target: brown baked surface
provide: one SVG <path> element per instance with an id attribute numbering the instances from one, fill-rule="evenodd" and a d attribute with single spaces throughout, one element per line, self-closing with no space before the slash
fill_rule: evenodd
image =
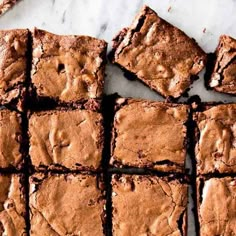
<path id="1" fill-rule="evenodd" d="M 0 177 L 0 235 L 15 236 L 21 236 L 26 235 L 26 208 L 25 189 L 23 181 L 23 175 L 19 174 L 7 174 L 5 175 L 1 174 Z"/>
<path id="2" fill-rule="evenodd" d="M 70 36 L 56 35 L 36 28 L 33 33 L 33 62 L 31 74 L 33 86 L 36 90 L 37 96 L 45 98 L 46 97 L 66 103 L 76 102 L 93 98 L 100 98 L 103 92 L 105 59 L 107 43 L 105 41 L 87 36 L 78 36 L 68 35 Z"/>
<path id="3" fill-rule="evenodd" d="M 20 169 L 22 166 L 24 161 L 22 156 L 21 149 L 22 134 L 21 129 L 21 118 L 20 114 L 17 113 L 12 111 L 12 112 L 8 110 L 0 110 L 0 164 L 0 169 L 3 168 L 3 169 L 8 168 L 13 168 Z"/>
<path id="4" fill-rule="evenodd" d="M 195 113 L 194 118 L 197 124 L 197 128 L 195 154 L 197 162 L 197 170 L 198 174 L 203 174 L 219 172 L 222 173 L 236 172 L 236 108 L 236 104 L 223 104 L 210 107 L 204 111 Z"/>
<path id="5" fill-rule="evenodd" d="M 16 29 L 14 30 L 0 30 L 0 90 L 0 104 L 3 105 L 8 104 L 18 99 L 23 99 L 24 95 L 23 96 L 26 79 L 26 70 L 27 58 L 26 58 L 28 39 L 28 29 Z M 19 109 L 23 109 L 21 104 L 19 104 Z M 17 102 L 21 103 L 24 101 L 19 101 Z"/>
<path id="6" fill-rule="evenodd" d="M 193 39 L 189 38 L 186 34 L 159 17 L 153 10 L 146 6 L 144 6 L 138 14 L 129 28 L 122 30 L 114 40 L 114 55 L 113 62 L 118 64 L 125 69 L 133 73 L 142 81 L 150 87 L 165 97 L 171 96 L 175 98 L 180 97 L 189 87 L 192 82 L 192 77 L 198 74 L 204 67 L 206 60 L 206 55 Z"/>
<path id="7" fill-rule="evenodd" d="M 209 86 L 215 90 L 219 92 L 232 94 L 236 95 L 236 39 L 226 35 L 222 35 L 220 38 L 219 44 L 216 50 L 216 60 L 213 72 L 210 81 Z"/>
<path id="8" fill-rule="evenodd" d="M 0 16 L 4 14 L 16 4 L 19 0 L 1 0 L 0 3 Z"/>
<path id="9" fill-rule="evenodd" d="M 31 215 L 30 220 L 31 224 L 30 235 L 34 236 L 51 235 L 49 236 L 68 235 L 91 235 L 102 236 L 103 235 L 104 199 L 102 191 L 95 176 L 84 175 L 62 174 L 57 175 L 57 174 L 46 176 L 42 174 L 35 174 L 30 179 L 30 211 Z"/>
<path id="10" fill-rule="evenodd" d="M 200 228 L 200 236 L 223 235 L 236 235 L 236 216 L 235 212 L 236 204 L 236 178 L 225 177 L 223 178 L 212 178 L 208 180 L 201 179 L 197 178 L 198 192 L 198 209 Z"/>
<path id="11" fill-rule="evenodd" d="M 72 170 L 75 169 L 98 169 L 101 163 L 103 146 L 103 122 L 102 115 L 96 112 L 84 110 L 52 110 L 50 111 L 38 112 L 31 114 L 29 121 L 29 127 L 30 145 L 29 152 L 31 159 L 32 165 L 37 169 L 43 168 L 56 169 L 65 167 Z"/>
<path id="12" fill-rule="evenodd" d="M 154 176 L 122 175 L 121 177 L 113 175 L 112 184 L 113 228 L 113 236 L 126 236 L 141 235 L 164 236 L 179 236 L 186 235 L 187 193 L 187 184 L 182 184 L 177 180 L 168 181 L 167 179 Z M 177 223 L 183 221 L 181 226 Z"/>
<path id="13" fill-rule="evenodd" d="M 113 128 L 112 155 L 110 163 L 116 166 L 127 166 L 156 169 L 162 171 L 184 171 L 184 167 L 186 155 L 186 145 L 187 129 L 185 124 L 188 119 L 188 105 L 174 104 L 144 100 L 138 100 L 121 98 L 117 100 L 117 104 L 120 104 L 120 109 L 115 114 Z"/>

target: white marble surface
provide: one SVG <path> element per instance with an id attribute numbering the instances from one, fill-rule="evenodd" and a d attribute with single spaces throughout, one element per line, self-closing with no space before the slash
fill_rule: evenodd
<path id="1" fill-rule="evenodd" d="M 172 23 L 184 31 L 190 36 L 196 39 L 200 46 L 207 52 L 213 52 L 218 42 L 218 39 L 221 34 L 228 34 L 236 38 L 236 0 L 138 0 L 48 0 L 21 0 L 15 7 L 0 18 L 0 29 L 19 28 L 29 28 L 38 27 L 59 34 L 83 34 L 98 37 L 106 40 L 111 48 L 111 40 L 116 33 L 122 28 L 129 25 L 137 12 L 145 3 L 158 12 L 160 16 Z M 117 92 L 121 95 L 125 96 L 138 97 L 159 100 L 163 99 L 154 92 L 137 81 L 129 81 L 124 78 L 120 69 L 109 64 L 106 70 L 107 75 L 105 86 L 105 93 L 110 93 Z M 203 101 L 231 101 L 236 102 L 236 97 L 221 95 L 217 93 L 208 91 L 204 88 L 203 77 L 204 71 L 199 78 L 192 86 L 189 95 L 199 94 Z M 190 213 L 189 234 L 191 236 L 195 235 L 194 230 L 193 217 Z"/>

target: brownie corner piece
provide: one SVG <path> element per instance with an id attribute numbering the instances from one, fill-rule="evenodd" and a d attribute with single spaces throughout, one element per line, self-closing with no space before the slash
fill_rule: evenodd
<path id="1" fill-rule="evenodd" d="M 113 125 L 113 130 L 111 147 L 111 157 L 110 164 L 117 167 L 133 167 L 157 170 L 164 172 L 184 172 L 185 160 L 186 160 L 187 132 L 187 125 L 189 108 L 187 105 L 179 104 L 173 104 L 146 100 L 125 99 L 121 98 L 117 100 L 118 109 L 115 113 Z"/>
<path id="2" fill-rule="evenodd" d="M 236 162 L 235 158 L 236 154 L 235 144 L 236 134 L 236 104 L 218 104 L 220 105 L 205 106 L 203 111 L 196 112 L 194 115 L 194 119 L 196 123 L 196 131 L 195 138 L 196 136 L 195 155 L 197 163 L 197 174 L 207 174 L 220 173 L 224 174 L 229 173 L 236 173 Z"/>
<path id="3" fill-rule="evenodd" d="M 89 170 L 97 170 L 101 168 L 102 156 L 104 139 L 103 134 L 104 133 L 103 126 L 103 118 L 100 113 L 88 110 L 73 109 L 67 109 L 63 110 L 51 110 L 38 112 L 34 112 L 30 115 L 29 122 L 29 132 L 30 142 L 29 153 L 33 167 L 37 170 L 44 169 Z M 68 127 L 68 121 L 70 125 Z"/>
<path id="4" fill-rule="evenodd" d="M 98 183 L 101 183 L 97 176 L 78 174 L 46 174 L 38 173 L 30 177 L 30 195 L 29 199 L 30 213 L 30 222 L 31 226 L 30 231 L 30 235 L 34 236 L 39 235 L 67 235 L 68 233 L 72 235 L 91 235 L 104 236 L 104 227 L 105 213 L 104 209 L 105 205 L 105 199 L 102 186 L 101 188 Z"/>
<path id="5" fill-rule="evenodd" d="M 196 79 L 197 75 L 205 66 L 207 57 L 205 53 L 192 38 L 189 37 L 183 32 L 159 17 L 153 10 L 146 6 L 144 6 L 138 14 L 130 27 L 122 30 L 114 40 L 112 58 L 113 63 L 117 64 L 122 68 L 132 73 L 145 84 L 160 94 L 165 97 L 171 97 L 178 98 L 189 88 L 193 80 Z"/>
<path id="6" fill-rule="evenodd" d="M 21 112 L 24 108 L 25 97 L 26 91 L 27 61 L 27 57 L 28 43 L 29 33 L 27 29 L 15 29 L 11 30 L 0 30 L 0 55 L 1 59 L 0 68 L 0 105 L 11 105 L 15 107 Z"/>
<path id="7" fill-rule="evenodd" d="M 104 74 L 105 68 L 107 43 L 103 40 L 102 40 L 88 36 L 70 35 L 56 35 L 40 29 L 34 29 L 33 34 L 33 62 L 31 74 L 32 78 L 32 93 L 38 100 L 48 98 L 61 103 L 77 103 L 89 100 L 90 99 L 97 99 L 102 98 L 104 82 Z"/>
<path id="8" fill-rule="evenodd" d="M 113 209 L 112 216 L 112 227 L 113 235 L 182 235 L 187 236 L 187 206 L 188 188 L 187 184 L 183 184 L 178 180 L 169 180 L 165 178 L 155 176 L 143 175 L 113 175 L 112 180 L 112 205 Z"/>
<path id="9" fill-rule="evenodd" d="M 27 217 L 26 208 L 26 199 L 25 180 L 23 174 L 4 174 L 0 173 L 0 202 L 1 206 L 0 211 L 0 233 L 3 235 L 20 235 L 25 236 L 27 235 L 26 222 Z"/>
<path id="10" fill-rule="evenodd" d="M 215 52 L 216 57 L 214 66 L 213 70 L 208 86 L 218 92 L 226 93 L 234 95 L 236 95 L 236 39 L 233 38 L 227 35 L 222 35 L 220 38 L 218 46 Z"/>
<path id="11" fill-rule="evenodd" d="M 199 235 L 203 236 L 214 235 L 236 235 L 235 221 L 236 189 L 236 177 L 223 177 L 219 178 L 215 177 L 209 178 L 197 177 L 197 199 L 198 211 L 199 231 Z"/>
<path id="12" fill-rule="evenodd" d="M 14 111 L 11 111 L 6 109 L 2 109 L 1 111 L 0 109 L 0 132 L 1 136 L 0 143 L 0 169 L 11 169 L 19 170 L 23 168 L 24 162 L 24 156 L 25 150 L 23 150 L 24 147 L 23 142 L 24 142 L 23 138 L 22 127 L 22 118 L 20 114 Z"/>

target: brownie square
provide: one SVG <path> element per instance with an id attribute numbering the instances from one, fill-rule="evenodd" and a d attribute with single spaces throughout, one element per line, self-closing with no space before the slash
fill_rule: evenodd
<path id="1" fill-rule="evenodd" d="M 236 39 L 226 35 L 222 35 L 220 38 L 218 47 L 217 48 L 215 54 L 216 54 L 216 58 L 214 68 L 209 83 L 209 87 L 210 87 L 219 92 L 225 93 L 232 94 L 236 95 Z"/>
<path id="2" fill-rule="evenodd" d="M 114 236 L 148 235 L 158 236 L 175 235 L 187 235 L 186 226 L 187 202 L 188 188 L 187 184 L 183 184 L 178 180 L 169 180 L 166 178 L 153 176 L 123 175 L 121 177 L 114 175 L 112 179 L 112 197 L 113 215 L 112 222 L 113 226 L 112 230 Z"/>
<path id="3" fill-rule="evenodd" d="M 0 105 L 14 104 L 21 112 L 23 109 L 25 96 L 27 57 L 28 37 L 28 29 L 16 29 L 14 30 L 0 30 L 0 91 Z"/>
<path id="4" fill-rule="evenodd" d="M 44 169 L 48 169 L 91 170 L 96 170 L 100 168 L 101 164 L 104 139 L 103 134 L 103 119 L 101 114 L 99 113 L 88 110 L 81 110 L 77 109 L 75 110 L 53 110 L 37 112 L 31 114 L 29 120 L 29 130 L 30 142 L 29 153 L 33 167 L 37 170 Z"/>
<path id="5" fill-rule="evenodd" d="M 27 235 L 26 230 L 26 202 L 24 182 L 24 176 L 21 174 L 0 174 L 0 234 L 10 236 L 20 236 Z"/>
<path id="6" fill-rule="evenodd" d="M 23 156 L 22 133 L 22 129 L 21 125 L 22 121 L 21 116 L 18 112 L 11 111 L 4 109 L 5 110 L 0 110 L 0 137 L 1 135 L 0 142 L 0 169 L 20 169 L 23 167 L 24 161 Z"/>
<path id="7" fill-rule="evenodd" d="M 222 178 L 213 178 L 207 179 L 201 178 L 197 178 L 198 194 L 198 211 L 200 230 L 200 236 L 225 235 L 236 235 L 236 216 L 235 212 L 236 206 L 236 178 L 230 177 L 226 177 Z"/>
<path id="8" fill-rule="evenodd" d="M 34 88 L 38 99 L 49 98 L 58 102 L 65 103 L 72 103 L 79 102 L 93 98 L 101 98 L 103 91 L 104 78 L 105 60 L 107 44 L 105 41 L 87 36 L 78 36 L 68 35 L 70 36 L 56 35 L 36 28 L 33 33 L 33 63 L 31 72 L 33 88 Z"/>
<path id="9" fill-rule="evenodd" d="M 103 183 L 95 176 L 77 174 L 79 175 L 67 174 L 50 174 L 46 175 L 37 173 L 30 178 L 30 225 L 31 223 L 30 235 L 34 236 L 49 235 L 95 235 L 97 236 L 104 235 L 103 231 L 104 217 L 105 216 L 104 211 L 105 202 L 103 192 Z"/>
<path id="10" fill-rule="evenodd" d="M 236 108 L 236 104 L 223 104 L 219 105 L 211 106 L 206 106 L 204 111 L 194 113 L 194 119 L 197 125 L 196 134 L 196 139 L 195 153 L 197 164 L 197 170 L 198 174 L 219 173 L 228 173 L 232 172 L 236 173 Z"/>
<path id="11" fill-rule="evenodd" d="M 113 126 L 113 133 L 112 148 L 111 152 L 112 156 L 109 163 L 117 167 L 123 166 L 147 168 L 163 171 L 167 171 L 183 172 L 184 170 L 186 156 L 187 132 L 186 122 L 188 121 L 188 114 L 189 108 L 187 105 L 158 102 L 143 100 L 138 100 L 121 98 L 116 101 L 117 103 Z"/>
<path id="12" fill-rule="evenodd" d="M 130 27 L 124 29 L 114 38 L 113 51 L 114 54 L 112 60 L 126 70 L 130 72 L 151 88 L 165 97 L 170 97 L 178 98 L 189 88 L 193 80 L 196 76 L 203 68 L 206 62 L 206 55 L 193 39 L 188 37 L 185 33 L 180 30 L 159 17 L 153 10 L 146 6 L 144 6 L 138 14 Z"/>

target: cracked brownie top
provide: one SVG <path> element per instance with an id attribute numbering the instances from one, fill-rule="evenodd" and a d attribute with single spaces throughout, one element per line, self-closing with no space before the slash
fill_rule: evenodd
<path id="1" fill-rule="evenodd" d="M 99 168 L 101 164 L 103 145 L 103 128 L 102 124 L 103 122 L 102 115 L 96 112 L 85 110 L 53 110 L 55 111 L 36 112 L 31 115 L 29 121 L 29 127 L 30 145 L 29 152 L 32 164 L 36 169 L 45 168 L 53 169 L 57 168 L 80 169 L 92 169 L 94 170 Z"/>
<path id="2" fill-rule="evenodd" d="M 133 22 L 131 26 L 121 31 L 118 36 L 114 39 L 114 53 L 113 62 L 118 64 L 125 69 L 135 74 L 139 79 L 165 97 L 171 96 L 175 98 L 180 97 L 189 87 L 192 81 L 193 77 L 197 75 L 204 67 L 206 60 L 206 55 L 193 39 L 190 38 L 180 30 L 159 17 L 153 10 L 146 6 L 144 6 Z"/>
<path id="3" fill-rule="evenodd" d="M 236 108 L 236 104 L 226 104 L 222 105 L 218 105 L 211 107 L 207 107 L 205 111 L 198 112 L 193 116 L 197 124 L 197 134 L 196 132 L 197 143 L 195 148 L 195 152 L 197 163 L 197 170 L 198 174 L 203 174 L 219 172 L 221 173 L 236 172 Z"/>
<path id="4" fill-rule="evenodd" d="M 138 100 L 121 98 L 117 100 L 117 111 L 114 118 L 112 148 L 112 153 L 111 164 L 118 166 L 128 166 L 154 169 L 162 171 L 184 171 L 184 167 L 186 156 L 186 144 L 187 130 L 186 123 L 188 119 L 188 111 L 189 109 L 187 105 L 158 102 L 154 102 L 145 100 Z"/>
<path id="5" fill-rule="evenodd" d="M 236 217 L 235 213 L 236 201 L 236 178 L 226 177 L 222 178 L 211 178 L 207 180 L 197 178 L 198 190 L 198 209 L 200 228 L 200 236 L 219 235 L 236 235 Z"/>
<path id="6" fill-rule="evenodd" d="M 28 29 L 17 29 L 15 30 L 1 30 L 0 33 L 0 104 L 4 105 L 10 103 L 15 100 L 21 98 L 23 89 L 25 85 L 26 80 L 26 76 L 27 56 L 26 58 L 28 39 Z M 23 109 L 20 106 L 19 109 Z"/>
<path id="7" fill-rule="evenodd" d="M 21 169 L 24 162 L 21 150 L 22 134 L 21 121 L 21 117 L 19 113 L 8 111 L 10 110 L 0 110 L 0 137 L 1 135 L 0 142 L 0 169 L 11 168 Z"/>
<path id="8" fill-rule="evenodd" d="M 154 176 L 123 175 L 121 176 L 114 175 L 112 179 L 112 188 L 113 224 L 113 236 L 119 236 L 148 235 L 169 236 L 173 235 L 178 236 L 186 235 L 186 220 L 187 198 L 187 184 L 182 184 L 177 180 L 170 180 Z"/>
<path id="9" fill-rule="evenodd" d="M 41 174 L 35 174 L 30 179 L 30 211 L 31 215 L 30 220 L 31 224 L 30 235 L 35 236 L 49 235 L 53 236 L 66 235 L 90 235 L 103 236 L 104 212 L 104 207 L 105 203 L 102 184 L 100 180 L 98 180 L 96 176 L 79 174 L 75 175 L 71 174 L 51 174 L 47 175 Z"/>
<path id="10" fill-rule="evenodd" d="M 209 86 L 215 89 L 216 91 L 225 93 L 234 94 L 236 95 L 236 39 L 226 35 L 222 35 L 220 38 L 219 44 L 216 50 L 216 60 L 213 73 L 212 74 L 209 84 Z"/>
<path id="11" fill-rule="evenodd" d="M 68 36 L 56 35 L 36 28 L 33 33 L 33 62 L 31 74 L 33 86 L 38 97 L 46 97 L 66 103 L 82 101 L 91 98 L 100 98 L 103 92 L 104 76 L 104 67 L 107 43 L 105 41 L 87 36 Z"/>
<path id="12" fill-rule="evenodd" d="M 27 236 L 26 229 L 26 220 L 25 222 L 26 214 L 26 207 L 25 190 L 23 181 L 23 175 L 19 174 L 4 174 L 6 175 L 1 174 L 0 177 L 0 235 L 15 236 Z"/>

